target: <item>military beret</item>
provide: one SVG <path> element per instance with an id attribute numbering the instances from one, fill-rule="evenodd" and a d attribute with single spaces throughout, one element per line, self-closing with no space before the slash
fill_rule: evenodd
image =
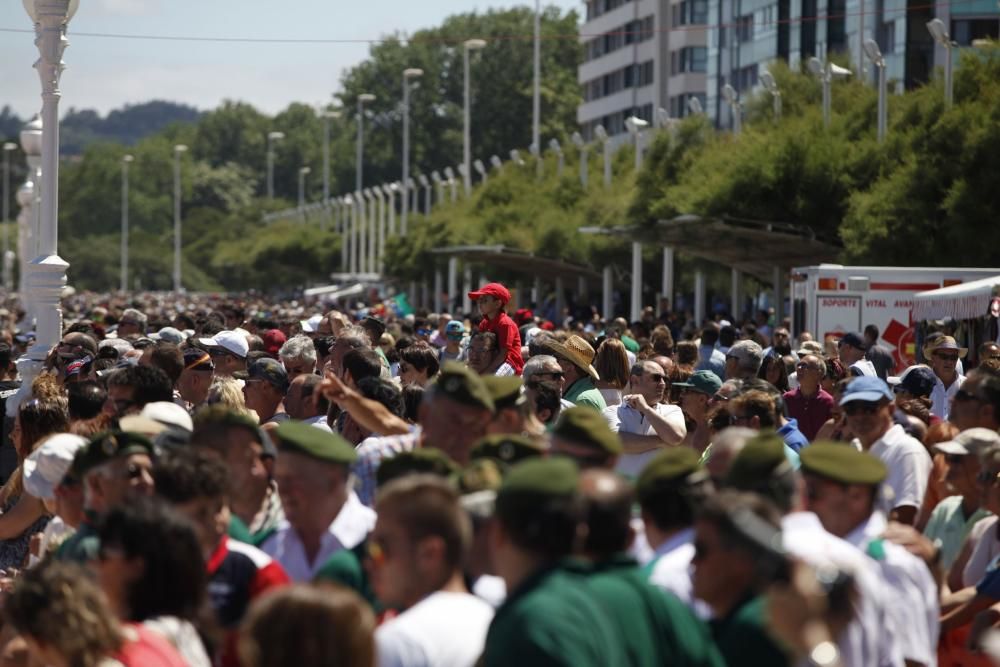
<path id="1" fill-rule="evenodd" d="M 432 474 L 448 478 L 459 471 L 459 466 L 442 451 L 435 448 L 420 448 L 407 452 L 403 452 L 391 458 L 383 459 L 376 472 L 377 487 L 381 487 L 390 481 L 412 474 Z"/>
<path id="2" fill-rule="evenodd" d="M 301 454 L 325 463 L 342 464 L 346 465 L 352 463 L 358 458 L 354 447 L 339 435 L 325 431 L 300 421 L 289 420 L 282 423 L 272 432 L 277 442 L 279 449 Z"/>
<path id="3" fill-rule="evenodd" d="M 480 376 L 460 362 L 450 361 L 444 363 L 433 385 L 435 391 L 455 402 L 465 405 L 482 408 L 493 412 L 495 408 L 493 400 L 483 380 Z"/>
<path id="4" fill-rule="evenodd" d="M 887 469 L 883 462 L 871 454 L 859 451 L 847 444 L 830 442 L 816 442 L 800 452 L 802 472 L 814 474 L 843 484 L 876 485 L 884 481 L 887 476 Z"/>
<path id="5" fill-rule="evenodd" d="M 192 433 L 192 439 L 198 441 L 199 431 L 214 425 L 230 427 L 241 427 L 254 432 L 263 449 L 263 457 L 277 458 L 277 450 L 270 436 L 256 421 L 247 415 L 238 412 L 222 404 L 216 404 L 203 407 L 197 411 L 193 417 L 194 429 Z"/>
<path id="6" fill-rule="evenodd" d="M 141 434 L 117 430 L 111 430 L 96 435 L 82 448 L 75 455 L 70 471 L 74 479 L 80 479 L 90 470 L 118 458 L 134 454 L 146 454 L 150 456 L 154 456 L 154 447 L 151 441 Z"/>
<path id="7" fill-rule="evenodd" d="M 483 459 L 495 459 L 506 464 L 511 465 L 526 459 L 542 456 L 546 450 L 529 437 L 516 434 L 493 434 L 483 437 L 474 443 L 470 455 L 472 460 Z"/>
<path id="8" fill-rule="evenodd" d="M 656 455 L 641 472 L 636 483 L 637 493 L 640 497 L 664 483 L 677 483 L 681 486 L 688 476 L 701 469 L 699 462 L 699 456 L 693 449 L 686 447 L 674 447 L 665 450 Z"/>
<path id="9" fill-rule="evenodd" d="M 611 430 L 601 413 L 591 408 L 578 406 L 562 411 L 552 431 L 553 437 L 558 437 L 578 445 L 603 451 L 609 454 L 618 455 L 623 452 L 623 447 L 619 436 Z"/>
<path id="10" fill-rule="evenodd" d="M 764 434 L 751 439 L 733 460 L 726 478 L 726 486 L 745 491 L 752 491 L 768 480 L 778 467 L 787 461 L 784 449 L 784 442 L 779 436 L 772 434 Z"/>
<path id="11" fill-rule="evenodd" d="M 474 494 L 484 491 L 497 491 L 501 486 L 508 469 L 507 465 L 492 459 L 478 459 L 472 461 L 456 475 L 457 486 L 459 491 L 462 495 Z"/>
<path id="12" fill-rule="evenodd" d="M 491 376 L 484 376 L 482 379 L 494 403 L 495 409 L 499 410 L 516 406 L 522 396 L 522 390 L 523 384 L 522 379 L 518 376 Z"/>
<path id="13" fill-rule="evenodd" d="M 527 497 L 537 498 L 546 497 L 566 497 L 574 495 L 577 491 L 579 474 L 577 466 L 571 459 L 564 457 L 529 459 L 511 467 L 498 493 L 498 504 L 503 504 L 505 500 Z"/>

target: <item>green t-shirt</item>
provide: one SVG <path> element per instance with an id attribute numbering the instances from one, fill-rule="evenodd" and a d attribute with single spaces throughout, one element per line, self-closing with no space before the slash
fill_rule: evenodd
<path id="1" fill-rule="evenodd" d="M 767 632 L 764 614 L 764 596 L 755 596 L 736 607 L 727 617 L 713 620 L 709 623 L 712 635 L 727 665 L 740 665 L 768 667 L 781 667 L 793 664 L 792 660 L 770 636 Z"/>
<path id="2" fill-rule="evenodd" d="M 563 397 L 564 399 L 573 403 L 578 406 L 584 406 L 591 407 L 599 411 L 603 411 L 607 406 L 604 397 L 596 387 L 590 377 L 586 376 L 575 381 L 566 391 Z"/>
<path id="3" fill-rule="evenodd" d="M 965 540 L 972 528 L 979 520 L 991 516 L 991 512 L 982 508 L 977 509 L 970 517 L 966 518 L 962 506 L 962 496 L 957 495 L 948 497 L 940 501 L 934 508 L 924 529 L 924 535 L 932 541 L 940 541 L 941 555 L 941 564 L 946 570 L 950 568 L 958 556 Z"/>
<path id="4" fill-rule="evenodd" d="M 63 542 L 56 551 L 54 555 L 55 560 L 84 564 L 97 558 L 100 546 L 99 538 L 93 525 L 89 520 L 84 519 L 77 531 Z"/>
<path id="5" fill-rule="evenodd" d="M 537 570 L 512 592 L 497 611 L 488 631 L 483 659 L 484 667 L 556 667 L 609 667 L 628 664 L 624 646 L 608 613 L 588 590 L 585 576 L 555 563 Z"/>
<path id="6" fill-rule="evenodd" d="M 623 344 L 627 350 L 635 354 L 640 351 L 640 346 L 636 340 L 626 335 L 622 335 L 620 339 Z"/>
<path id="7" fill-rule="evenodd" d="M 708 628 L 676 597 L 649 584 L 634 560 L 623 554 L 589 567 L 588 588 L 610 614 L 618 634 L 624 645 L 628 660 L 626 665 L 661 665 L 695 667 L 724 667 L 724 663 L 710 635 Z"/>
<path id="8" fill-rule="evenodd" d="M 331 556 L 319 569 L 314 577 L 314 581 L 329 581 L 352 589 L 380 611 L 381 606 L 377 604 L 366 573 L 362 564 L 365 551 L 367 547 L 367 541 L 363 541 L 353 549 L 341 549 Z"/>

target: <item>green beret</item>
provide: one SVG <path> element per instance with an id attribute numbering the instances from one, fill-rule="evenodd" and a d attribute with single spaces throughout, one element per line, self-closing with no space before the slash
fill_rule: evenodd
<path id="1" fill-rule="evenodd" d="M 408 452 L 403 452 L 393 457 L 382 460 L 376 472 L 376 486 L 381 487 L 390 481 L 412 474 L 432 474 L 447 478 L 459 472 L 459 466 L 442 451 L 435 448 L 419 448 Z"/>
<path id="2" fill-rule="evenodd" d="M 611 430 L 601 413 L 591 408 L 579 406 L 566 409 L 562 411 L 552 431 L 553 437 L 559 437 L 574 444 L 599 450 L 612 455 L 619 455 L 623 453 L 623 447 L 619 436 Z"/>
<path id="3" fill-rule="evenodd" d="M 331 433 L 300 421 L 289 420 L 281 423 L 272 433 L 275 437 L 279 449 L 301 454 L 325 463 L 349 465 L 358 458 L 354 447 L 339 435 Z"/>
<path id="4" fill-rule="evenodd" d="M 870 454 L 859 451 L 848 444 L 828 442 L 816 442 L 800 451 L 802 472 L 814 474 L 842 484 L 852 484 L 873 486 L 881 483 L 887 476 L 887 469 L 883 462 Z"/>
<path id="5" fill-rule="evenodd" d="M 474 443 L 470 455 L 473 460 L 486 458 L 498 460 L 509 465 L 516 463 L 522 460 L 542 456 L 546 450 L 532 439 L 526 436 L 515 434 L 493 434 L 483 437 Z"/>
<path id="6" fill-rule="evenodd" d="M 676 483 L 681 486 L 688 476 L 702 468 L 699 464 L 700 457 L 694 450 L 688 447 L 672 447 L 661 452 L 654 457 L 641 472 L 636 483 L 637 494 L 641 497 L 663 484 Z"/>
<path id="7" fill-rule="evenodd" d="M 134 454 L 146 454 L 150 456 L 154 456 L 154 448 L 152 442 L 141 434 L 116 430 L 111 430 L 96 435 L 82 448 L 75 455 L 70 472 L 74 478 L 81 479 L 90 470 L 118 458 Z"/>
<path id="8" fill-rule="evenodd" d="M 471 462 L 456 475 L 457 484 L 459 491 L 463 496 L 484 491 L 497 491 L 501 486 L 508 467 L 501 462 L 491 459 L 478 459 Z"/>
<path id="9" fill-rule="evenodd" d="M 523 497 L 560 497 L 571 496 L 577 492 L 579 473 L 576 464 L 567 457 L 529 459 L 513 466 L 506 476 L 498 494 L 498 503 L 511 499 Z"/>
<path id="10" fill-rule="evenodd" d="M 781 464 L 787 462 L 784 441 L 778 436 L 774 434 L 765 434 L 751 439 L 733 460 L 726 478 L 726 486 L 745 491 L 754 491 L 767 481 Z"/>
<path id="11" fill-rule="evenodd" d="M 451 400 L 464 405 L 481 408 L 493 412 L 495 407 L 492 397 L 484 382 L 483 378 L 463 364 L 455 361 L 449 361 L 444 363 L 433 385 L 435 391 Z"/>
<path id="12" fill-rule="evenodd" d="M 483 376 L 482 379 L 493 401 L 496 410 L 515 407 L 522 395 L 523 382 L 519 376 L 499 376 L 492 375 L 488 376 Z"/>

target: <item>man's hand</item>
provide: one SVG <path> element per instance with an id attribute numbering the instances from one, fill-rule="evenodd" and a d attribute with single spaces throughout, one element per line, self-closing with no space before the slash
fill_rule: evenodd
<path id="1" fill-rule="evenodd" d="M 630 407 L 638 411 L 643 414 L 647 414 L 649 412 L 650 408 L 643 395 L 639 394 L 631 394 L 623 397 L 623 401 Z"/>
<path id="2" fill-rule="evenodd" d="M 343 313 L 337 310 L 333 310 L 326 314 L 326 317 L 329 322 L 334 335 L 338 335 L 342 329 L 351 325 L 349 318 Z"/>
<path id="3" fill-rule="evenodd" d="M 335 403 L 343 409 L 350 403 L 355 400 L 360 396 L 356 391 L 348 387 L 332 372 L 327 372 L 319 386 L 320 392 L 328 401 Z"/>
<path id="4" fill-rule="evenodd" d="M 930 566 L 936 565 L 939 555 L 939 550 L 934 543 L 911 526 L 897 522 L 890 522 L 883 535 L 884 538 L 905 548 L 914 555 L 920 558 Z"/>

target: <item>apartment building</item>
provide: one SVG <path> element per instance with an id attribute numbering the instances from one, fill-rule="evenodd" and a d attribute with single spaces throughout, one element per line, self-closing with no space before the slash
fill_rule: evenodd
<path id="1" fill-rule="evenodd" d="M 707 24 L 709 0 L 586 0 L 586 20 L 579 31 L 584 49 L 584 60 L 577 73 L 583 93 L 583 103 L 578 109 L 577 118 L 585 138 L 592 139 L 596 126 L 601 125 L 612 136 L 625 134 L 625 118 L 635 115 L 652 123 L 656 109 L 665 109 L 671 117 L 682 117 L 688 113 L 688 99 L 696 97 L 705 104 L 707 61 Z"/>

